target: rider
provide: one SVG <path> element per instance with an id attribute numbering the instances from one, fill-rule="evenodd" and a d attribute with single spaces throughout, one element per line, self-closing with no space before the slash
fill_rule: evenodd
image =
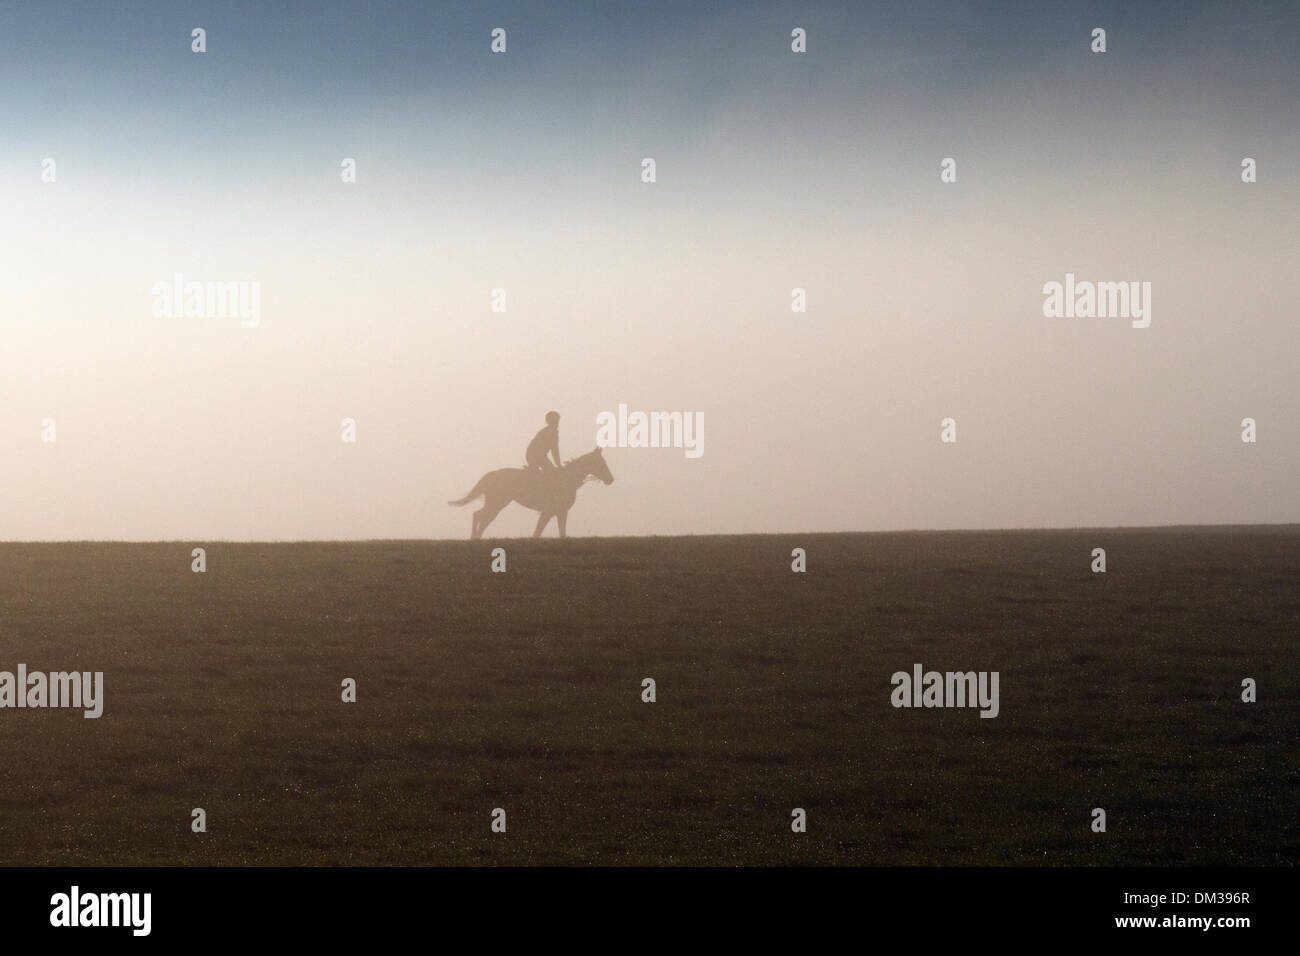
<path id="1" fill-rule="evenodd" d="M 549 411 L 546 416 L 547 426 L 539 430 L 527 447 L 526 460 L 528 468 L 543 470 L 560 467 L 561 461 L 558 446 L 558 425 L 560 417 L 556 411 Z M 553 455 L 555 460 L 553 465 L 547 455 Z"/>

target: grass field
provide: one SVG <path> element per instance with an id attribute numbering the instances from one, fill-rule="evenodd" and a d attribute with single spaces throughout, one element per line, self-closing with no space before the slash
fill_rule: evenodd
<path id="1" fill-rule="evenodd" d="M 930 533 L 285 544 L 0 544 L 0 669 L 105 671 L 105 716 L 90 721 L 74 710 L 0 710 L 0 864 L 1024 864 L 1037 865 L 1294 864 L 1300 846 L 1300 527 Z M 918 662 L 928 669 L 1000 671 L 1000 716 L 982 720 L 974 709 L 893 709 L 889 676 Z M 808 549 L 808 573 L 790 573 L 790 550 Z M 207 547 L 207 573 L 190 572 L 192 546 Z M 506 547 L 508 572 L 489 572 L 489 551 Z M 791 808 L 807 809 L 808 833 L 791 833 Z M 191 808 L 206 809 L 208 833 L 190 832 Z M 1258 680 L 1258 703 L 1240 701 L 1242 678 Z M 1090 573 L 1092 548 L 1107 549 L 1107 573 Z M 358 703 L 340 702 L 343 678 L 358 681 Z M 1091 832 L 1091 808 L 1107 810 L 1107 833 Z M 507 810 L 507 833 L 489 831 L 494 807 Z M 641 702 L 642 678 L 656 679 L 658 702 Z"/>

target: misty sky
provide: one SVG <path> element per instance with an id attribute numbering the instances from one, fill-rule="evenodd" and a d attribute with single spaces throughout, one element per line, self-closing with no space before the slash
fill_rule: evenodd
<path id="1" fill-rule="evenodd" d="M 572 535 L 1300 522 L 1300 316 L 1294 284 L 1300 227 L 1300 8 L 1293 4 L 955 4 L 0 3 L 0 479 L 8 493 L 0 539 L 250 539 L 467 537 L 471 510 L 447 507 L 489 469 L 517 465 L 548 409 L 561 412 L 560 451 L 569 458 L 595 447 L 597 413 L 628 408 L 704 413 L 704 455 L 669 449 L 608 449 L 615 485 L 583 487 L 568 526 Z M 1086 280 L 1151 282 L 1151 327 L 1120 319 L 1044 318 L 1042 286 L 1071 272 Z M 260 282 L 261 320 L 155 317 L 150 289 L 178 272 L 191 280 Z M 512 505 L 490 529 L 493 535 L 530 534 L 536 515 Z M 489 52 L 491 28 L 507 29 L 507 53 Z M 942 418 L 957 420 L 957 444 L 939 443 Z M 808 53 L 790 52 L 792 28 L 807 29 Z M 792 288 L 807 289 L 808 313 L 791 313 Z M 1107 29 L 1107 53 L 1089 51 L 1092 28 Z M 957 183 L 940 183 L 942 158 L 957 160 Z M 191 53 L 191 28 L 207 30 L 207 53 Z M 356 158 L 357 183 L 340 182 L 342 158 Z M 1245 416 L 1258 421 L 1258 443 L 1239 440 Z M 1242 158 L 1257 160 L 1258 183 L 1241 182 Z M 658 182 L 640 182 L 642 158 L 655 158 Z M 340 441 L 342 418 L 357 420 L 357 443 Z M 496 287 L 507 290 L 507 313 L 489 310 Z M 43 159 L 56 160 L 57 182 L 41 182 Z M 45 418 L 56 420 L 57 441 L 40 441 Z"/>

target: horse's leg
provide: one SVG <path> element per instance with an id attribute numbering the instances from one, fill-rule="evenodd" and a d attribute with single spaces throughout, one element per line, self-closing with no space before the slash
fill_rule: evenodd
<path id="1" fill-rule="evenodd" d="M 489 525 L 495 518 L 509 503 L 510 499 L 497 499 L 489 498 L 485 500 L 484 507 L 474 514 L 478 524 L 477 538 L 481 538 Z"/>
<path id="2" fill-rule="evenodd" d="M 566 531 L 567 511 L 568 510 L 557 512 L 556 518 L 560 537 L 565 539 L 566 535 Z"/>
<path id="3" fill-rule="evenodd" d="M 541 537 L 544 529 L 552 516 L 548 513 L 543 511 L 539 515 L 539 517 L 533 536 L 535 538 Z"/>
<path id="4" fill-rule="evenodd" d="M 489 522 L 492 520 L 496 513 L 494 510 L 490 512 L 488 504 L 485 502 L 484 506 L 473 514 L 473 521 L 471 539 L 476 540 L 482 538 L 484 532 Z"/>

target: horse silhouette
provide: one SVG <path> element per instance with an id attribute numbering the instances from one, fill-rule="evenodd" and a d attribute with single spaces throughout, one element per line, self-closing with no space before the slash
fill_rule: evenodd
<path id="1" fill-rule="evenodd" d="M 466 496 L 448 503 L 454 506 L 463 506 L 479 497 L 484 497 L 484 506 L 473 514 L 471 540 L 481 538 L 486 528 L 509 503 L 515 501 L 540 514 L 533 536 L 539 538 L 552 517 L 556 518 L 560 537 L 565 538 L 567 514 L 575 502 L 578 487 L 589 478 L 595 478 L 607 485 L 614 481 L 599 447 L 591 452 L 567 462 L 562 467 L 546 469 L 506 468 L 486 473 Z"/>

